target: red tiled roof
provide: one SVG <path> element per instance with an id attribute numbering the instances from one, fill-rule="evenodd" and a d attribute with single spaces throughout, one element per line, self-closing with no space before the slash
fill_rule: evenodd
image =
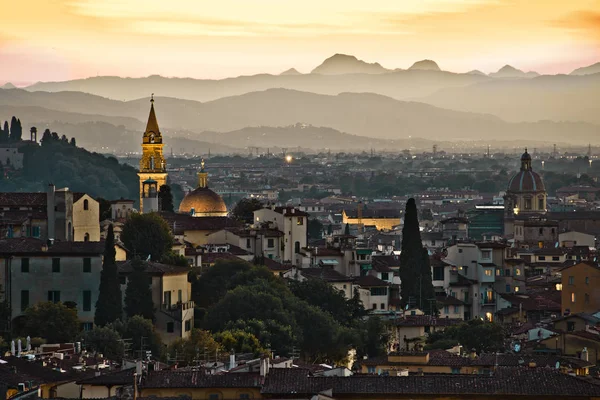
<path id="1" fill-rule="evenodd" d="M 17 206 L 38 207 L 45 207 L 47 203 L 47 194 L 42 192 L 37 193 L 15 192 L 0 192 L 0 207 L 13 207 Z"/>
<path id="2" fill-rule="evenodd" d="M 104 242 L 66 242 L 56 241 L 48 247 L 46 242 L 42 240 L 33 238 L 8 238 L 6 239 L 0 239 L 0 254 L 21 255 L 68 255 L 72 254 L 83 255 L 101 255 L 104 250 Z M 47 246 L 47 251 L 42 250 Z"/>
<path id="3" fill-rule="evenodd" d="M 150 261 L 142 261 L 146 268 L 146 272 L 152 275 L 156 275 L 160 276 L 165 275 L 173 275 L 186 274 L 190 271 L 190 267 L 186 267 L 176 266 L 158 263 Z M 117 264 L 119 273 L 126 274 L 133 272 L 133 268 L 130 260 L 126 261 L 118 261 Z"/>
<path id="4" fill-rule="evenodd" d="M 255 373 L 237 373 L 227 374 L 209 375 L 201 371 L 179 371 L 164 370 L 149 372 L 140 385 L 141 388 L 260 388 L 262 384 L 262 379 L 260 375 Z"/>
<path id="5" fill-rule="evenodd" d="M 356 278 L 355 283 L 363 287 L 376 287 L 389 286 L 389 283 L 382 280 L 372 275 L 367 275 Z"/>

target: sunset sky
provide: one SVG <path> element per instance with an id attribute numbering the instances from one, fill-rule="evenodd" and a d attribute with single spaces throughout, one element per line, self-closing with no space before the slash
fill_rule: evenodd
<path id="1" fill-rule="evenodd" d="M 600 61 L 600 0 L 217 0 L 0 0 L 2 15 L 0 26 L 0 82 L 10 81 L 19 85 L 40 81 L 63 80 L 100 75 L 138 76 L 157 75 L 202 78 L 219 78 L 260 73 L 277 73 L 292 67 L 307 73 L 326 58 L 336 53 L 352 54 L 368 62 L 378 62 L 388 68 L 407 68 L 415 61 L 426 58 L 436 60 L 442 69 L 458 72 L 478 69 L 488 73 L 508 64 L 524 70 L 535 70 L 541 73 L 567 73 L 576 68 Z"/>

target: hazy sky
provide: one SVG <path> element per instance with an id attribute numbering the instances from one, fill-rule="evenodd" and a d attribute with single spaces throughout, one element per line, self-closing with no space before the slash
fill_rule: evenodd
<path id="1" fill-rule="evenodd" d="M 336 53 L 352 54 L 369 62 L 378 62 L 389 68 L 408 68 L 414 61 L 427 58 L 436 60 L 442 69 L 459 72 L 477 69 L 487 72 L 494 71 L 508 63 L 518 68 L 546 73 L 568 73 L 574 68 L 600 61 L 600 0 L 251 0 L 0 0 L 0 82 L 10 81 L 20 84 L 37 81 L 60 80 L 100 75 L 143 76 L 154 74 L 203 78 L 214 78 L 261 73 L 278 73 L 291 67 L 307 73 L 326 58 Z"/>

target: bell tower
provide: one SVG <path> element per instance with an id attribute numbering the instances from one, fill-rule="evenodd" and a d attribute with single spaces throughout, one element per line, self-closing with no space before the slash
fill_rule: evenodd
<path id="1" fill-rule="evenodd" d="M 143 184 L 145 181 L 150 180 L 156 181 L 156 188 L 159 189 L 161 185 L 165 185 L 167 180 L 166 163 L 163 154 L 163 144 L 161 132 L 160 132 L 154 108 L 154 99 L 152 94 L 151 101 L 151 106 L 146 129 L 143 136 L 142 145 L 142 157 L 140 161 L 140 166 L 138 174 L 140 185 L 140 212 L 144 212 L 143 202 L 143 198 L 147 197 L 148 193 L 144 193 L 148 186 Z"/>

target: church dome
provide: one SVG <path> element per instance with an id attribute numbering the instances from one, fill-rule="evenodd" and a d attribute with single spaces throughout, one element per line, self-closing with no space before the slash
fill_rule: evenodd
<path id="1" fill-rule="evenodd" d="M 508 191 L 513 193 L 530 192 L 541 192 L 545 191 L 545 186 L 541 177 L 535 172 L 531 170 L 521 170 L 509 180 Z"/>
<path id="2" fill-rule="evenodd" d="M 227 216 L 227 208 L 221 196 L 216 193 L 207 187 L 199 187 L 186 195 L 182 201 L 179 208 L 179 213 L 184 213 L 191 214 L 195 216 Z"/>
<path id="3" fill-rule="evenodd" d="M 532 158 L 525 148 L 525 151 L 521 157 L 521 167 L 519 172 L 510 179 L 507 192 L 517 193 L 530 192 L 545 192 L 545 186 L 542 179 L 539 174 L 538 174 L 532 170 Z"/>

